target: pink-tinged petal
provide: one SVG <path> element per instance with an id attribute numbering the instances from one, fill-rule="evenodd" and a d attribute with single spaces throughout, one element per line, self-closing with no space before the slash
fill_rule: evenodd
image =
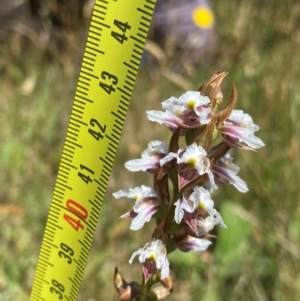
<path id="1" fill-rule="evenodd" d="M 170 97 L 170 98 L 166 100 L 161 103 L 162 104 L 162 108 L 164 109 L 168 109 L 170 107 L 179 105 L 178 100 L 176 97 Z"/>
<path id="2" fill-rule="evenodd" d="M 159 166 L 159 161 L 155 159 L 149 158 L 147 159 L 137 159 L 131 160 L 125 163 L 125 167 L 130 171 L 134 172 L 139 171 L 147 171 L 156 170 Z"/>
<path id="3" fill-rule="evenodd" d="M 213 171 L 215 178 L 216 182 L 221 184 L 225 184 L 228 182 L 236 187 L 239 191 L 244 193 L 248 191 L 248 189 L 247 185 L 241 178 L 237 176 L 237 172 L 238 173 L 240 168 L 236 164 L 232 163 L 233 159 L 230 154 L 231 153 L 227 153 L 220 159 L 216 162 L 214 166 L 212 171 Z"/>
<path id="4" fill-rule="evenodd" d="M 149 222 L 154 214 L 156 213 L 159 207 L 158 205 L 150 204 L 146 204 L 149 202 L 143 202 L 143 205 L 142 205 L 137 209 L 134 210 L 137 214 L 132 221 L 130 227 L 131 230 L 138 230 L 142 228 L 146 222 Z"/>
<path id="5" fill-rule="evenodd" d="M 201 106 L 196 108 L 195 112 L 199 118 L 199 123 L 202 124 L 207 124 L 211 121 L 211 117 L 212 111 L 211 107 L 203 106 Z"/>
<path id="6" fill-rule="evenodd" d="M 229 146 L 242 149 L 257 149 L 264 146 L 263 141 L 253 134 L 260 128 L 253 123 L 251 116 L 245 113 L 241 110 L 233 110 L 228 118 L 223 123 L 218 126 L 218 130 L 223 141 L 227 143 Z"/>
<path id="7" fill-rule="evenodd" d="M 255 132 L 259 130 L 259 126 L 253 123 L 253 119 L 252 118 L 249 114 L 245 113 L 241 110 L 232 110 L 231 114 L 225 122 L 226 123 L 233 123 L 242 127 L 243 127 L 247 128 L 253 132 Z"/>
<path id="8" fill-rule="evenodd" d="M 137 213 L 133 211 L 130 211 L 120 216 L 120 218 L 133 218 L 137 216 Z"/>
<path id="9" fill-rule="evenodd" d="M 187 252 L 191 250 L 193 250 L 197 252 L 199 252 L 207 250 L 207 249 L 212 242 L 201 238 L 196 238 L 188 235 L 186 238 L 179 243 L 178 244 L 178 248 L 183 252 Z"/>
<path id="10" fill-rule="evenodd" d="M 181 221 L 184 215 L 185 211 L 188 212 L 193 212 L 194 208 L 193 209 L 193 204 L 182 195 L 180 199 L 177 200 L 174 204 L 176 208 L 175 209 L 175 214 L 174 218 L 177 224 L 179 224 Z"/>
<path id="11" fill-rule="evenodd" d="M 160 167 L 159 162 L 160 159 L 165 156 L 168 152 L 169 147 L 167 143 L 160 141 L 156 140 L 149 142 L 147 149 L 142 152 L 141 157 L 142 158 L 138 159 L 131 160 L 125 163 L 125 167 L 129 170 L 134 172 L 139 171 L 144 171 L 153 172 L 158 168 Z"/>
<path id="12" fill-rule="evenodd" d="M 126 197 L 136 201 L 133 207 L 133 211 L 124 214 L 120 218 L 133 218 L 130 228 L 133 230 L 137 230 L 143 227 L 145 222 L 149 222 L 153 214 L 155 214 L 158 209 L 160 205 L 156 191 L 149 187 L 142 185 L 141 187 L 137 187 L 133 189 L 123 190 L 118 191 L 120 192 L 114 193 L 115 197 Z"/>
<path id="13" fill-rule="evenodd" d="M 239 148 L 244 148 L 243 145 L 240 145 L 241 142 L 243 142 L 253 149 L 257 149 L 262 147 L 265 146 L 261 139 L 257 137 L 251 132 L 246 128 L 231 126 L 222 126 L 220 131 L 221 135 L 221 136 L 225 142 L 236 145 L 238 142 Z"/>
<path id="14" fill-rule="evenodd" d="M 218 166 L 214 166 L 213 171 L 216 177 L 216 181 L 222 184 L 226 184 L 226 180 L 231 184 L 236 187 L 237 190 L 243 193 L 245 193 L 249 191 L 247 185 L 244 180 L 237 176 L 235 172 L 229 169 L 220 167 Z"/>
<path id="15" fill-rule="evenodd" d="M 146 111 L 148 119 L 153 122 L 157 122 L 160 124 L 164 124 L 168 126 L 174 131 L 177 129 L 179 124 L 181 124 L 181 119 L 176 116 L 169 111 L 164 112 L 160 111 L 156 111 L 152 110 L 152 111 Z"/>
<path id="16" fill-rule="evenodd" d="M 221 138 L 229 147 L 238 149 L 245 150 L 253 151 L 253 148 L 247 146 L 239 142 L 239 139 L 235 138 L 233 138 L 227 135 L 223 135 L 221 134 L 220 136 Z"/>

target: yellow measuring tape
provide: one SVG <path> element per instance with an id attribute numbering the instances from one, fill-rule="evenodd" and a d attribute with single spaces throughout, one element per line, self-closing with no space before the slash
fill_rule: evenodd
<path id="1" fill-rule="evenodd" d="M 156 0 L 96 0 L 95 3 L 73 106 L 48 218 L 31 295 L 31 301 L 44 300 L 60 300 L 73 301 L 77 299 L 90 248 L 115 156 L 130 99 L 155 5 Z"/>

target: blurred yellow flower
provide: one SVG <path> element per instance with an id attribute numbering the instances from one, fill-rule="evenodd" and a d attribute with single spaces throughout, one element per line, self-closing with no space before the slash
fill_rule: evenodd
<path id="1" fill-rule="evenodd" d="M 193 11 L 192 15 L 193 21 L 196 26 L 204 29 L 208 29 L 213 27 L 214 25 L 214 17 L 213 13 L 210 8 L 201 6 L 203 7 L 198 7 Z"/>

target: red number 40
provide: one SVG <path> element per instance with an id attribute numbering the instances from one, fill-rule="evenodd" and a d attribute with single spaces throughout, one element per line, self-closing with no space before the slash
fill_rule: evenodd
<path id="1" fill-rule="evenodd" d="M 84 220 L 87 218 L 88 214 L 87 210 L 81 205 L 75 201 L 70 199 L 68 199 L 66 203 L 66 207 L 73 213 L 78 217 L 78 219 L 74 218 L 67 214 L 64 214 L 63 218 L 77 231 L 81 228 L 82 229 L 84 228 L 83 224 L 82 224 L 80 219 Z"/>

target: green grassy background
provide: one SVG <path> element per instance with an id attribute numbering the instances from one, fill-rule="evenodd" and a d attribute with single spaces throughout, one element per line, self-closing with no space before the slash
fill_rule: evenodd
<path id="1" fill-rule="evenodd" d="M 286 301 L 300 300 L 300 223 L 299 188 L 300 184 L 299 141 L 300 122 L 298 116 L 300 112 L 300 2 L 295 0 L 227 0 L 219 1 L 212 1 L 216 15 L 219 43 L 218 56 L 212 60 L 206 60 L 191 74 L 182 74 L 191 87 L 197 88 L 214 70 L 219 69 L 230 72 L 224 83 L 225 95 L 229 96 L 230 85 L 235 81 L 239 92 L 237 108 L 246 110 L 261 128 L 258 135 L 267 145 L 257 153 L 249 152 L 234 152 L 235 161 L 241 166 L 240 176 L 247 182 L 250 191 L 246 194 L 241 194 L 232 187 L 220 188 L 214 198 L 222 213 L 227 229 L 219 229 L 218 236 L 209 252 L 200 254 L 190 253 L 186 254 L 174 253 L 170 259 L 175 278 L 175 289 L 169 300 L 208 301 L 247 300 L 264 301 Z M 55 41 L 43 42 L 16 32 L 0 45 L 0 284 L 0 301 L 28 300 L 30 293 L 40 247 L 66 131 L 83 51 L 87 27 L 84 23 L 78 31 L 64 32 L 68 42 L 57 48 Z M 113 200 L 111 193 L 122 188 L 150 184 L 150 176 L 130 173 L 123 168 L 125 160 L 139 157 L 140 153 L 151 139 L 162 139 L 168 137 L 168 131 L 148 122 L 144 113 L 145 109 L 160 109 L 160 102 L 171 95 L 180 95 L 184 90 L 163 77 L 163 71 L 145 66 L 140 70 L 124 128 L 103 208 L 100 217 L 79 297 L 79 301 L 116 300 L 116 294 L 112 282 L 114 268 L 116 264 L 126 279 L 139 279 L 141 273 L 139 264 L 129 265 L 128 260 L 133 251 L 144 244 L 149 235 L 150 225 L 137 232 L 129 231 L 129 220 L 117 220 L 121 213 L 126 212 L 131 206 L 126 200 Z"/>

